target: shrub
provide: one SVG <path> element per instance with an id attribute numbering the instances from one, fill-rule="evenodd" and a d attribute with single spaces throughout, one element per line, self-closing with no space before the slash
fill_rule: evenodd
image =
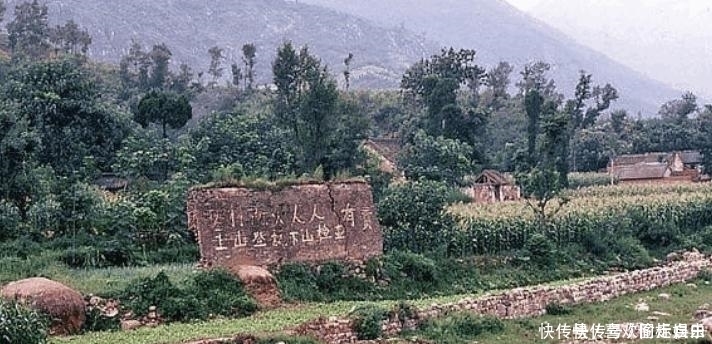
<path id="1" fill-rule="evenodd" d="M 83 332 L 115 331 L 121 329 L 121 324 L 120 317 L 116 316 L 112 317 L 108 317 L 104 315 L 98 308 L 92 308 L 87 310 L 85 322 L 83 326 Z"/>
<path id="2" fill-rule="evenodd" d="M 387 320 L 388 316 L 388 311 L 380 307 L 372 305 L 358 307 L 350 314 L 353 319 L 353 328 L 360 340 L 374 340 L 380 338 L 382 335 L 382 324 L 384 320 Z"/>
<path id="3" fill-rule="evenodd" d="M 441 252 L 447 252 L 450 234 L 455 226 L 453 218 L 443 210 L 447 203 L 448 189 L 444 184 L 430 181 L 418 181 L 392 186 L 386 190 L 382 199 L 378 204 L 379 219 L 384 231 L 384 247 L 385 251 L 396 250 L 409 250 L 416 253 Z"/>
<path id="4" fill-rule="evenodd" d="M 555 247 L 543 234 L 535 233 L 527 240 L 525 248 L 531 255 L 532 261 L 537 264 L 541 266 L 549 266 L 553 264 L 553 260 Z"/>
<path id="5" fill-rule="evenodd" d="M 48 326 L 48 322 L 46 318 L 35 311 L 29 309 L 19 304 L 0 300 L 0 344 L 43 344 L 47 342 Z"/>
<path id="6" fill-rule="evenodd" d="M 546 314 L 555 316 L 562 315 L 567 315 L 571 313 L 572 311 L 571 307 L 557 303 L 551 303 L 547 305 L 546 306 Z"/>
<path id="7" fill-rule="evenodd" d="M 504 323 L 499 319 L 492 317 L 484 317 L 469 313 L 457 313 L 446 317 L 425 321 L 420 327 L 420 331 L 426 337 L 430 339 L 435 340 L 439 343 L 455 343 L 470 342 L 474 340 L 482 334 L 486 333 L 497 334 L 503 332 L 505 327 Z"/>
<path id="8" fill-rule="evenodd" d="M 227 272 L 217 270 L 195 274 L 192 280 L 183 288 L 177 286 L 172 283 L 164 272 L 161 272 L 153 278 L 146 278 L 133 282 L 118 296 L 125 306 L 135 314 L 141 316 L 146 315 L 150 306 L 155 306 L 162 317 L 169 321 L 205 320 L 212 316 L 238 317 L 253 314 L 258 308 L 256 302 L 245 293 L 241 282 Z"/>

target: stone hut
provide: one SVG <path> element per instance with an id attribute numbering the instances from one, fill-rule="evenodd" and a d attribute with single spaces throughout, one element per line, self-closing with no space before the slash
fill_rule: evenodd
<path id="1" fill-rule="evenodd" d="M 508 201 L 515 201 L 521 199 L 521 193 L 520 188 L 516 185 L 512 179 L 497 171 L 493 170 L 485 170 L 475 178 L 470 186 L 463 189 L 466 194 L 472 198 L 475 203 L 492 203 Z"/>

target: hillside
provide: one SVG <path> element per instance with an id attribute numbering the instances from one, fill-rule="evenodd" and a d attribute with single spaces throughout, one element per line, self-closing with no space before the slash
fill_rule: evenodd
<path id="1" fill-rule="evenodd" d="M 543 60 L 553 64 L 553 76 L 561 88 L 568 93 L 572 93 L 580 68 L 594 74 L 594 82 L 601 83 L 610 82 L 618 88 L 622 97 L 615 107 L 625 108 L 634 113 L 641 111 L 644 117 L 655 113 L 665 100 L 678 97 L 681 92 L 644 76 L 596 51 L 581 45 L 571 38 L 518 10 L 502 0 L 359 0 L 303 0 L 309 3 L 316 4 L 372 19 L 384 25 L 401 25 L 405 28 L 424 34 L 426 38 L 434 40 L 443 44 L 476 49 L 481 64 L 492 65 L 503 59 L 519 67 L 528 61 Z"/>
<path id="2" fill-rule="evenodd" d="M 666 0 L 579 0 L 575 2 L 556 0 L 543 0 L 537 6 L 533 6 L 530 13 L 583 43 L 596 49 L 617 60 L 658 79 L 682 89 L 688 89 L 703 97 L 712 98 L 712 86 L 709 82 L 712 77 L 712 66 L 708 62 L 712 57 L 712 52 L 709 48 L 709 43 L 712 38 L 711 26 L 712 20 L 712 5 L 709 1 L 689 0 L 670 1 Z M 671 65 L 675 68 L 660 68 Z"/>
<path id="3" fill-rule="evenodd" d="M 242 44 L 254 42 L 258 49 L 256 78 L 259 84 L 271 81 L 271 64 L 277 47 L 285 40 L 291 40 L 297 45 L 306 44 L 329 65 L 334 73 L 340 74 L 343 69 L 343 61 L 350 51 L 355 55 L 352 76 L 354 85 L 364 87 L 394 87 L 400 80 L 401 74 L 409 64 L 436 50 L 437 46 L 405 30 L 384 28 L 365 20 L 320 7 L 279 0 L 215 0 L 208 3 L 189 0 L 158 0 L 148 1 L 132 0 L 110 1 L 82 0 L 47 0 L 52 23 L 72 19 L 88 29 L 93 38 L 90 55 L 101 60 L 116 62 L 127 52 L 133 38 L 147 46 L 164 41 L 172 51 L 174 64 L 187 63 L 196 71 L 206 71 L 209 64 L 208 48 L 217 45 L 226 49 L 227 60 L 224 66 L 227 79 L 232 61 L 240 63 Z M 19 0 L 10 0 L 7 5 L 9 12 Z"/>

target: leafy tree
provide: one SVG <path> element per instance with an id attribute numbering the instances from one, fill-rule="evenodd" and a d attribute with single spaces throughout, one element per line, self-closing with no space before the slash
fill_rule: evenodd
<path id="1" fill-rule="evenodd" d="M 366 130 L 358 124 L 363 122 L 353 120 L 353 116 L 360 116 L 339 105 L 340 100 L 335 81 L 331 77 L 326 68 L 321 66 L 321 61 L 310 54 L 307 47 L 302 48 L 298 54 L 291 44 L 287 42 L 278 49 L 277 56 L 273 64 L 274 83 L 277 89 L 274 106 L 277 122 L 281 127 L 289 131 L 297 149 L 297 159 L 300 171 L 304 173 L 312 172 L 319 166 L 323 167 L 326 176 L 331 177 L 336 173 L 335 166 L 342 166 L 334 158 L 344 156 L 344 149 L 353 155 L 357 154 L 353 148 L 358 146 L 353 142 L 360 142 Z"/>
<path id="2" fill-rule="evenodd" d="M 217 46 L 214 46 L 208 50 L 209 55 L 210 53 L 211 60 L 208 72 L 213 78 L 212 85 L 214 86 L 217 82 L 223 75 L 222 61 L 224 58 L 224 49 Z"/>
<path id="3" fill-rule="evenodd" d="M 39 59 L 47 56 L 50 48 L 50 30 L 48 22 L 48 7 L 39 3 L 38 0 L 33 0 L 31 3 L 27 2 L 22 3 L 16 6 L 14 20 L 7 25 L 10 47 L 14 54 L 25 56 L 32 59 Z"/>
<path id="4" fill-rule="evenodd" d="M 170 85 L 169 90 L 178 94 L 184 95 L 188 94 L 192 87 L 191 83 L 194 79 L 194 74 L 192 70 L 188 65 L 184 63 L 180 65 L 178 73 L 174 75 L 170 75 Z"/>
<path id="5" fill-rule="evenodd" d="M 247 44 L 242 46 L 243 57 L 243 62 L 245 66 L 246 73 L 244 77 L 245 77 L 246 81 L 245 85 L 247 90 L 251 90 L 253 88 L 254 78 L 254 68 L 256 61 L 256 54 L 257 50 L 255 45 L 251 43 Z"/>
<path id="6" fill-rule="evenodd" d="M 150 58 L 152 62 L 152 70 L 149 84 L 151 88 L 158 89 L 163 89 L 165 86 L 170 74 L 169 69 L 169 65 L 172 54 L 168 47 L 163 43 L 154 45 L 150 54 Z"/>
<path id="7" fill-rule="evenodd" d="M 427 135 L 424 130 L 419 130 L 415 135 L 413 143 L 406 146 L 399 159 L 399 163 L 407 178 L 417 180 L 423 178 L 429 180 L 445 182 L 451 185 L 462 183 L 463 177 L 472 172 L 473 168 L 472 164 L 469 159 L 472 148 L 468 145 L 457 140 L 449 139 L 441 136 L 436 138 Z"/>
<path id="8" fill-rule="evenodd" d="M 488 106 L 494 109 L 499 109 L 504 106 L 504 104 L 509 97 L 508 89 L 510 84 L 510 76 L 515 67 L 506 62 L 502 61 L 495 67 L 489 70 L 486 76 L 486 82 L 489 88 L 489 97 Z"/>
<path id="9" fill-rule="evenodd" d="M 58 50 L 68 54 L 80 55 L 84 55 L 87 53 L 88 49 L 92 42 L 92 38 L 86 29 L 81 29 L 72 19 L 62 26 L 57 26 L 53 29 L 50 30 L 50 41 L 54 46 Z"/>
<path id="10" fill-rule="evenodd" d="M 413 132 L 423 128 L 430 135 L 435 137 L 442 136 L 466 143 L 473 148 L 470 158 L 479 162 L 484 162 L 483 148 L 488 113 L 477 108 L 479 101 L 479 86 L 485 78 L 485 70 L 474 64 L 475 50 L 462 50 L 456 51 L 451 48 L 442 50 L 441 54 L 433 56 L 429 59 L 417 63 L 407 70 L 401 82 L 401 87 L 407 95 L 423 102 L 427 109 L 426 115 L 420 119 L 421 123 L 416 122 Z M 469 91 L 470 102 L 463 107 L 458 101 L 458 92 L 464 89 Z"/>
<path id="11" fill-rule="evenodd" d="M 351 52 L 344 60 L 345 69 L 343 73 L 345 82 L 345 90 L 348 91 L 350 87 L 351 65 L 354 56 Z"/>
<path id="12" fill-rule="evenodd" d="M 243 77 L 241 69 L 240 69 L 236 63 L 231 64 L 232 81 L 232 85 L 237 88 L 239 88 L 241 81 Z"/>
<path id="13" fill-rule="evenodd" d="M 556 92 L 556 88 L 554 80 L 547 77 L 546 73 L 550 70 L 551 66 L 547 63 L 539 61 L 539 62 L 532 63 L 525 65 L 524 69 L 521 73 L 522 79 L 515 85 L 520 89 L 520 94 L 524 95 L 528 94 L 530 90 L 537 90 L 543 98 L 552 99 L 558 99 L 561 97 Z"/>
<path id="14" fill-rule="evenodd" d="M 139 103 L 137 112 L 134 115 L 134 120 L 145 128 L 150 123 L 156 123 L 162 128 L 162 138 L 167 138 L 167 128 L 180 129 L 192 118 L 192 108 L 187 98 L 184 96 L 168 92 L 163 92 L 151 91 L 143 97 Z"/>
<path id="15" fill-rule="evenodd" d="M 17 207 L 22 221 L 27 221 L 27 214 L 31 197 L 33 193 L 35 182 L 33 176 L 33 169 L 35 165 L 34 157 L 41 148 L 39 135 L 30 124 L 30 119 L 25 116 L 19 116 L 19 111 L 10 104 L 5 103 L 0 110 L 0 158 L 0 177 L 3 181 L 0 185 L 0 199 L 10 201 Z M 0 237 L 4 237 L 6 233 L 0 233 Z"/>
<path id="16" fill-rule="evenodd" d="M 122 57 L 119 67 L 119 75 L 123 86 L 125 90 L 136 89 L 142 92 L 144 92 L 148 90 L 150 86 L 150 79 L 151 58 L 150 54 L 144 51 L 142 45 L 137 41 L 133 40 L 130 48 L 128 54 Z"/>
<path id="17" fill-rule="evenodd" d="M 662 105 L 659 111 L 659 115 L 666 120 L 670 120 L 681 123 L 688 119 L 689 116 L 698 110 L 697 98 L 692 92 L 686 92 L 678 99 L 669 101 Z"/>
<path id="18" fill-rule="evenodd" d="M 9 79 L 4 88 L 4 96 L 19 112 L 18 117 L 27 119 L 28 125 L 40 136 L 41 148 L 37 154 L 38 163 L 50 165 L 60 176 L 77 176 L 76 172 L 83 166 L 94 166 L 99 169 L 106 169 L 110 164 L 114 153 L 127 133 L 126 121 L 121 112 L 109 105 L 103 103 L 91 76 L 81 66 L 81 62 L 74 59 L 63 59 L 16 66 L 10 72 Z"/>
<path id="19" fill-rule="evenodd" d="M 198 175 L 205 172 L 215 171 L 222 167 L 232 166 L 232 178 L 248 176 L 274 178 L 290 175 L 295 172 L 295 152 L 286 132 L 274 125 L 274 119 L 262 110 L 241 109 L 236 112 L 215 113 L 202 120 L 197 127 L 190 131 L 190 140 L 187 145 L 194 159 L 191 170 L 196 172 L 196 179 L 205 179 L 206 175 Z"/>

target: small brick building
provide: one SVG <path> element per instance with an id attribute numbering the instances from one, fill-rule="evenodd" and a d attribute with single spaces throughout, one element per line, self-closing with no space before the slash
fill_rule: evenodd
<path id="1" fill-rule="evenodd" d="M 521 199 L 521 193 L 520 188 L 516 185 L 512 179 L 495 170 L 484 170 L 481 174 L 476 177 L 471 185 L 463 189 L 466 194 L 472 198 L 475 203 L 492 203 L 508 201 L 515 201 Z"/>

